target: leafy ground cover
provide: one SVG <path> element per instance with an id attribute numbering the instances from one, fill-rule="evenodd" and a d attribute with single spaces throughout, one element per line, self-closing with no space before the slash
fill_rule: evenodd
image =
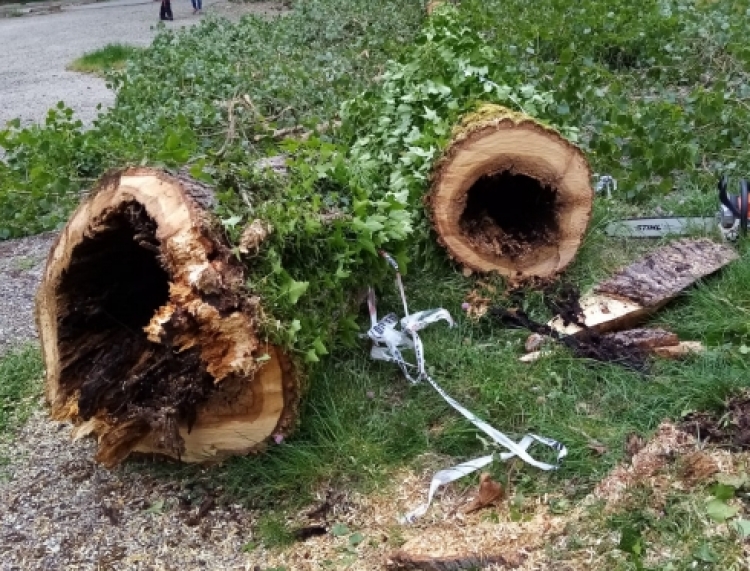
<path id="1" fill-rule="evenodd" d="M 43 368 L 40 357 L 36 348 L 32 346 L 19 348 L 0 359 L 0 422 L 0 440 L 4 440 L 12 436 L 13 430 L 25 421 L 38 400 L 43 372 Z"/>
<path id="2" fill-rule="evenodd" d="M 450 133 L 449 124 L 478 101 L 499 102 L 544 118 L 581 142 L 597 172 L 614 174 L 620 186 L 613 200 L 598 200 L 589 236 L 564 279 L 584 289 L 654 245 L 607 239 L 601 229 L 614 216 L 651 212 L 705 215 L 714 210 L 716 174 L 747 175 L 749 52 L 743 35 L 750 3 L 651 1 L 635 4 L 592 1 L 584 6 L 561 0 L 536 3 L 464 0 L 458 12 L 444 11 L 418 32 L 422 20 L 420 3 L 311 0 L 297 3 L 292 14 L 273 21 L 248 18 L 236 25 L 212 19 L 187 32 L 164 32 L 120 73 L 108 77 L 119 94 L 116 106 L 86 132 L 64 106 L 52 111 L 45 125 L 23 129 L 13 126 L 0 133 L 6 156 L 0 167 L 0 237 L 15 236 L 53 227 L 64 220 L 79 191 L 106 168 L 126 162 L 177 165 L 189 163 L 195 173 L 207 175 L 222 189 L 225 219 L 232 220 L 239 190 L 258 184 L 246 167 L 252 158 L 284 151 L 297 156 L 295 186 L 313 185 L 322 195 L 354 180 L 378 197 L 392 191 L 414 198 Z M 474 324 L 459 307 L 476 281 L 463 277 L 438 256 L 416 256 L 432 264 L 412 264 L 406 286 L 412 308 L 446 307 L 459 320 L 455 329 L 435 325 L 423 334 L 431 373 L 452 396 L 512 436 L 532 431 L 564 441 L 571 452 L 559 471 L 544 474 L 522 465 L 510 474 L 501 463 L 492 467 L 494 477 L 512 487 L 516 499 L 553 498 L 557 510 L 573 505 L 625 456 L 624 443 L 631 432 L 648 437 L 663 419 L 677 419 L 690 410 L 718 410 L 726 397 L 748 384 L 750 251 L 741 243 L 741 260 L 680 298 L 651 321 L 710 347 L 706 354 L 681 362 L 656 362 L 647 377 L 611 364 L 585 362 L 559 348 L 552 357 L 528 366 L 517 361 L 525 335 L 485 318 Z M 390 365 L 370 362 L 363 346 L 327 356 L 313 372 L 298 434 L 259 457 L 235 459 L 213 471 L 227 494 L 267 513 L 256 531 L 259 543 L 279 549 L 293 539 L 284 516 L 308 502 L 321 485 L 362 490 L 387 489 L 398 469 L 419 466 L 425 452 L 440 454 L 455 462 L 483 452 L 475 431 L 426 386 L 409 386 Z M 610 562 L 610 569 L 667 568 L 665 561 L 642 556 L 670 545 L 673 568 L 731 569 L 740 555 L 739 540 L 707 531 L 705 499 L 712 498 L 708 482 L 689 492 L 676 492 L 657 518 L 652 515 L 648 490 L 617 513 L 590 513 L 589 526 L 616 532 L 622 557 Z M 273 130 L 301 125 L 307 128 L 338 118 L 343 120 L 342 129 L 301 142 L 278 141 Z M 523 296 L 524 309 L 539 321 L 550 317 L 541 293 L 529 289 Z M 194 477 L 194 468 L 132 466 L 130 470 L 161 470 L 165 477 Z M 498 282 L 493 302 L 506 308 L 516 303 Z M 401 307 L 394 291 L 383 291 L 382 308 Z"/>
<path id="3" fill-rule="evenodd" d="M 112 43 L 102 48 L 87 53 L 73 61 L 68 67 L 69 70 L 78 72 L 99 74 L 123 68 L 128 60 L 132 58 L 140 50 L 137 47 L 118 43 Z"/>

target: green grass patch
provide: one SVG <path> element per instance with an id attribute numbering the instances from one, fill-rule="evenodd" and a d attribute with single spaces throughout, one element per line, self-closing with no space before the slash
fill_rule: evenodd
<path id="1" fill-rule="evenodd" d="M 107 72 L 122 69 L 130 59 L 143 50 L 141 48 L 125 44 L 113 43 L 101 48 L 87 53 L 73 61 L 68 67 L 68 70 L 77 72 L 103 75 Z"/>
<path id="2" fill-rule="evenodd" d="M 13 430 L 23 423 L 34 408 L 37 399 L 41 392 L 41 382 L 44 370 L 38 348 L 34 346 L 27 346 L 15 350 L 0 358 L 0 439 L 11 434 Z"/>

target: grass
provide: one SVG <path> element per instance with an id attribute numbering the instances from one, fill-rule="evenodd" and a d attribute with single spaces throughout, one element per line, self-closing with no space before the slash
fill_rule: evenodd
<path id="1" fill-rule="evenodd" d="M 117 43 L 111 43 L 102 48 L 89 52 L 78 58 L 68 65 L 67 69 L 76 72 L 96 74 L 100 75 L 106 72 L 124 68 L 128 60 L 129 60 L 143 48 Z"/>
<path id="2" fill-rule="evenodd" d="M 43 368 L 37 347 L 29 345 L 15 350 L 0 359 L 0 440 L 12 434 L 17 427 L 23 424 L 34 407 L 36 400 L 40 393 Z"/>

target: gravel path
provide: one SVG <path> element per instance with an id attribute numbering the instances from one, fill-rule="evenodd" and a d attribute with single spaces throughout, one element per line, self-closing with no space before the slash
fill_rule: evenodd
<path id="1" fill-rule="evenodd" d="M 25 17 L 0 19 L 0 43 L 2 50 L 0 61 L 0 125 L 18 116 L 25 124 L 43 120 L 48 109 L 62 100 L 76 111 L 85 123 L 89 123 L 97 116 L 97 104 L 111 105 L 115 95 L 107 89 L 103 80 L 94 76 L 66 71 L 66 66 L 85 53 L 115 42 L 141 46 L 148 45 L 156 33 L 160 3 L 150 0 L 110 0 L 105 2 L 75 6 L 64 6 L 61 13 Z M 245 3 L 232 4 L 224 0 L 204 0 L 204 13 L 224 16 L 235 19 L 247 12 L 275 15 L 281 10 L 276 2 Z M 201 16 L 193 16 L 190 0 L 174 0 L 172 4 L 175 20 L 168 23 L 169 27 L 183 27 L 200 21 Z"/>
<path id="2" fill-rule="evenodd" d="M 33 315 L 34 296 L 51 246 L 57 233 L 46 233 L 35 236 L 16 240 L 0 241 L 0 356 L 12 347 L 36 337 Z"/>
<path id="3" fill-rule="evenodd" d="M 1 571 L 50 570 L 184 570 L 203 569 L 232 571 L 255 569 L 252 556 L 243 553 L 243 548 L 252 538 L 252 514 L 239 506 L 223 501 L 221 489 L 210 482 L 210 472 L 187 483 L 171 478 L 156 479 L 137 465 L 108 471 L 93 462 L 94 442 L 90 440 L 71 444 L 67 427 L 49 421 L 44 412 L 39 411 L 32 417 L 13 444 L 0 452 L 0 457 L 9 460 L 9 465 L 0 469 L 0 562 Z"/>

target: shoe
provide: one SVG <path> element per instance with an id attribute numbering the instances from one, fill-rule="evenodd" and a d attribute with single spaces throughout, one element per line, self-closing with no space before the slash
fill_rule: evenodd
<path id="1" fill-rule="evenodd" d="M 196 9 L 193 10 L 193 15 L 199 14 L 197 13 L 200 12 Z"/>

